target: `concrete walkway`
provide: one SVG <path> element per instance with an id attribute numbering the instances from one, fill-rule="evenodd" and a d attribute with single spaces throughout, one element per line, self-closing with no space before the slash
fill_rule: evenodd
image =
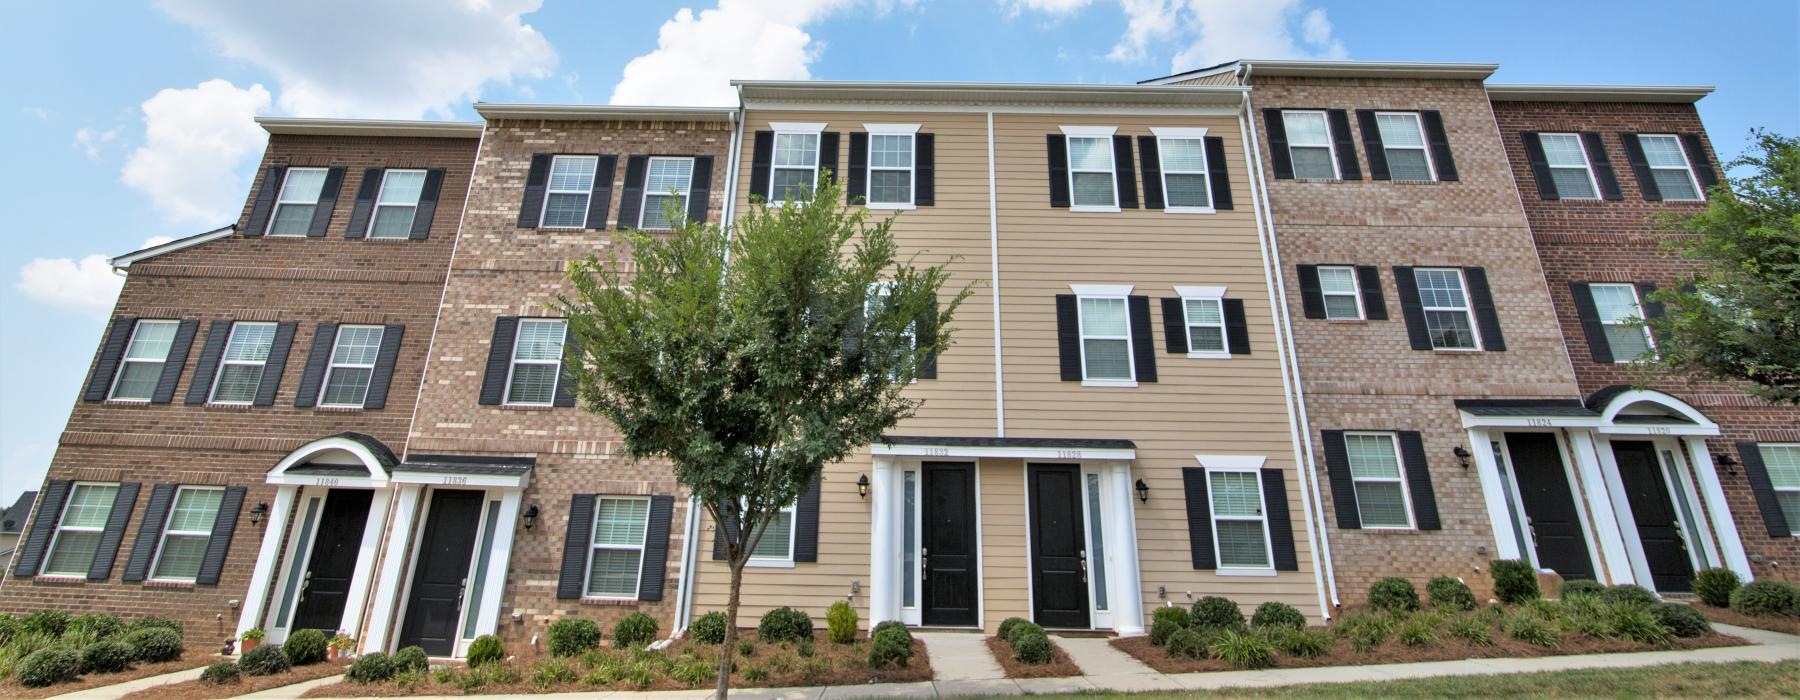
<path id="1" fill-rule="evenodd" d="M 270 700 L 298 698 L 306 692 L 314 688 L 334 684 L 345 679 L 342 674 L 273 688 L 235 697 L 243 699 Z"/>
<path id="2" fill-rule="evenodd" d="M 118 698 L 135 691 L 146 688 L 197 679 L 206 667 L 202 666 L 191 669 L 142 678 L 106 686 L 95 687 L 49 697 L 45 700 L 96 700 Z"/>

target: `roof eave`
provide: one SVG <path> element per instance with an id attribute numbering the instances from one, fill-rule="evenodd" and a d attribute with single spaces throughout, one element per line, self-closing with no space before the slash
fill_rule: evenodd
<path id="1" fill-rule="evenodd" d="M 124 271 L 136 262 L 178 251 L 212 241 L 228 237 L 236 230 L 236 223 L 224 227 L 178 239 L 117 256 L 109 261 L 115 271 Z"/>
<path id="2" fill-rule="evenodd" d="M 439 138 L 478 138 L 484 125 L 478 122 L 299 118 L 287 117 L 256 117 L 255 121 L 270 134 L 320 136 L 361 136 Z"/>
<path id="3" fill-rule="evenodd" d="M 1491 100 L 1498 101 L 1587 102 L 1630 102 L 1692 104 L 1709 95 L 1715 88 L 1710 86 L 1644 85 L 1560 85 L 1538 84 L 1493 84 L 1486 87 Z"/>
<path id="4" fill-rule="evenodd" d="M 474 110 L 486 119 L 536 119 L 586 121 L 609 121 L 632 120 L 730 122 L 736 110 L 730 107 L 631 106 L 627 105 L 562 105 L 475 103 Z"/>
<path id="5" fill-rule="evenodd" d="M 1251 75 L 1301 77 L 1344 78 L 1383 78 L 1461 80 L 1485 80 L 1498 68 L 1498 64 L 1486 63 L 1450 63 L 1428 62 L 1302 60 L 1281 59 L 1243 59 L 1140 82 L 1144 85 L 1165 85 L 1237 70 L 1248 64 Z"/>
<path id="6" fill-rule="evenodd" d="M 1189 104 L 1239 104 L 1248 88 L 1235 86 L 1187 86 L 1169 87 L 1138 85 L 1094 84 L 907 82 L 734 80 L 733 84 L 747 104 L 753 102 L 776 103 L 812 100 L 825 101 L 859 101 L 910 104 L 1102 104 L 1119 106 Z"/>

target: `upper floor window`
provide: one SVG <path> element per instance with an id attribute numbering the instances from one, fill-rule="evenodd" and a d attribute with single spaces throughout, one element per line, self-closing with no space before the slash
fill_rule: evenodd
<path id="1" fill-rule="evenodd" d="M 1540 140 L 1558 197 L 1562 199 L 1599 199 L 1598 190 L 1589 160 L 1579 134 L 1539 134 Z"/>
<path id="2" fill-rule="evenodd" d="M 597 156 L 558 155 L 553 157 L 540 223 L 542 228 L 561 228 L 578 229 L 585 228 L 598 160 Z"/>
<path id="3" fill-rule="evenodd" d="M 391 169 L 385 170 L 368 232 L 369 238 L 406 238 L 410 236 L 427 175 L 426 170 L 402 170 Z"/>
<path id="4" fill-rule="evenodd" d="M 1353 479 L 1360 522 L 1363 528 L 1412 528 L 1412 524 L 1396 436 L 1391 433 L 1346 433 L 1344 437 L 1350 474 Z"/>
<path id="5" fill-rule="evenodd" d="M 1643 313 L 1636 287 L 1630 284 L 1596 284 L 1589 285 L 1597 314 L 1613 356 L 1617 362 L 1629 362 L 1653 351 L 1653 342 L 1648 328 L 1642 324 Z"/>
<path id="6" fill-rule="evenodd" d="M 136 322 L 132 335 L 121 361 L 109 399 L 151 400 L 172 347 L 180 322 L 169 320 L 141 320 Z"/>
<path id="7" fill-rule="evenodd" d="M 1079 321 L 1084 381 L 1131 383 L 1134 379 L 1127 296 L 1104 296 L 1083 296 L 1079 297 Z"/>
<path id="8" fill-rule="evenodd" d="M 319 402 L 320 406 L 341 407 L 360 407 L 364 405 L 371 382 L 385 330 L 382 326 L 347 326 L 339 326 Z"/>
<path id="9" fill-rule="evenodd" d="M 634 599 L 638 597 L 650 503 L 648 498 L 602 496 L 596 499 L 592 541 L 585 595 L 591 597 Z"/>
<path id="10" fill-rule="evenodd" d="M 1417 268 L 1414 273 L 1426 323 L 1434 350 L 1476 350 L 1480 348 L 1475 330 L 1462 270 L 1451 268 Z"/>
<path id="11" fill-rule="evenodd" d="M 1296 111 L 1289 110 L 1281 112 L 1295 178 L 1302 179 L 1335 179 L 1339 177 L 1326 113 L 1322 111 Z"/>
<path id="12" fill-rule="evenodd" d="M 1433 169 L 1419 113 L 1413 112 L 1377 112 L 1375 117 L 1387 163 L 1389 175 L 1392 180 L 1431 181 L 1436 179 Z"/>
<path id="13" fill-rule="evenodd" d="M 649 161 L 638 228 L 656 230 L 672 228 L 684 215 L 686 203 L 691 189 L 694 164 L 694 158 L 652 157 Z M 676 219 L 669 216 L 670 206 L 676 213 Z"/>
<path id="14" fill-rule="evenodd" d="M 278 324 L 267 322 L 237 322 L 232 325 L 231 334 L 221 358 L 210 401 L 214 403 L 247 404 L 254 401 L 274 340 Z"/>
<path id="15" fill-rule="evenodd" d="M 562 362 L 563 346 L 566 334 L 566 321 L 561 319 L 519 319 L 505 401 L 509 405 L 553 405 Z"/>
<path id="16" fill-rule="evenodd" d="M 821 136 L 825 124 L 776 124 L 773 142 L 772 166 L 768 199 L 770 203 L 810 200 L 815 185 L 819 177 Z"/>
<path id="17" fill-rule="evenodd" d="M 1209 487 L 1219 569 L 1272 569 L 1261 485 L 1258 473 L 1251 471 L 1222 471 L 1208 470 Z"/>
<path id="18" fill-rule="evenodd" d="M 200 571 L 224 493 L 223 487 L 181 486 L 176 495 L 165 527 L 151 578 L 161 580 L 194 581 Z"/>
<path id="19" fill-rule="evenodd" d="M 288 168 L 270 219 L 268 235 L 306 236 L 329 172 L 328 168 Z"/>
<path id="20" fill-rule="evenodd" d="M 50 548 L 50 554 L 41 572 L 50 575 L 85 576 L 91 568 L 119 489 L 117 483 L 76 483 L 73 488 L 60 515 Z"/>
<path id="21" fill-rule="evenodd" d="M 1066 127 L 1071 199 L 1072 208 L 1109 211 L 1118 209 L 1119 204 L 1115 187 L 1116 182 L 1114 152 L 1110 135 L 1087 134 L 1085 130 Z M 1111 132 L 1112 128 L 1104 128 L 1105 132 Z"/>
<path id="22" fill-rule="evenodd" d="M 1361 296 L 1354 267 L 1345 266 L 1319 266 L 1317 270 L 1326 317 L 1330 320 L 1361 320 L 1363 316 L 1360 300 Z"/>
<path id="23" fill-rule="evenodd" d="M 1225 333 L 1225 324 L 1222 306 L 1222 297 L 1216 296 L 1188 297 L 1183 299 L 1190 357 L 1195 354 L 1229 356 Z"/>
<path id="24" fill-rule="evenodd" d="M 873 131 L 869 135 L 868 168 L 868 192 L 865 203 L 873 207 L 892 206 L 904 207 L 914 203 L 914 155 L 915 133 L 881 133 Z M 917 125 L 911 125 L 916 131 Z"/>
<path id="25" fill-rule="evenodd" d="M 1156 127 L 1152 130 L 1157 134 L 1158 148 L 1166 212 L 1213 212 L 1213 206 L 1206 154 L 1204 129 Z"/>
<path id="26" fill-rule="evenodd" d="M 1649 135 L 1641 134 L 1637 136 L 1653 178 L 1663 200 L 1698 201 L 1703 197 L 1686 154 L 1678 137 L 1671 135 Z"/>
<path id="27" fill-rule="evenodd" d="M 1764 444 L 1757 447 L 1763 459 L 1764 467 L 1781 510 L 1791 530 L 1800 531 L 1800 511 L 1800 445 L 1787 444 L 1779 445 Z"/>

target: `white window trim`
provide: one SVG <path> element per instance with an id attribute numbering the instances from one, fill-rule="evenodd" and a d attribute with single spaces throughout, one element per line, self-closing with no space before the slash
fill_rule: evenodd
<path id="1" fill-rule="evenodd" d="M 502 405 L 513 406 L 547 407 L 554 405 L 556 393 L 554 383 L 549 400 L 542 402 L 516 402 L 511 400 L 511 389 L 516 368 L 521 364 L 541 365 L 552 364 L 560 367 L 567 337 L 567 319 L 534 317 L 518 319 L 521 326 L 527 322 L 560 321 L 565 329 L 564 338 L 559 341 L 559 351 L 555 360 L 521 360 L 518 356 L 518 332 L 515 328 L 514 343 L 509 359 L 507 380 L 503 390 Z M 557 384 L 560 384 L 561 376 L 557 374 Z"/>
<path id="2" fill-rule="evenodd" d="M 1326 321 L 1360 321 L 1367 320 L 1367 312 L 1363 304 L 1361 282 L 1355 266 L 1345 265 L 1319 265 L 1316 270 L 1322 271 L 1328 269 L 1349 271 L 1352 284 L 1352 290 L 1351 294 L 1356 304 L 1357 314 L 1355 318 L 1331 318 L 1329 310 L 1329 304 L 1325 305 Z M 1320 291 L 1322 303 L 1328 296 L 1343 296 L 1343 292 L 1326 292 L 1321 280 Z"/>
<path id="3" fill-rule="evenodd" d="M 780 508 L 779 512 L 788 514 L 789 519 L 787 553 L 785 557 L 758 557 L 754 555 L 754 549 L 751 550 L 751 555 L 746 562 L 746 567 L 767 568 L 795 568 L 794 552 L 797 533 L 797 502 Z"/>
<path id="4" fill-rule="evenodd" d="M 1185 341 L 1189 349 L 1187 357 L 1191 359 L 1216 359 L 1227 360 L 1231 359 L 1229 339 L 1226 335 L 1223 301 L 1226 291 L 1226 286 L 1185 286 L 1177 285 L 1175 289 L 1182 302 L 1183 316 L 1183 331 L 1186 335 Z M 1202 351 L 1193 349 L 1191 327 L 1196 326 L 1216 326 L 1220 331 L 1221 339 L 1226 347 L 1220 351 Z M 1207 324 L 1195 323 L 1188 316 L 1188 307 L 1186 303 L 1191 300 L 1210 300 L 1219 304 L 1220 320 L 1217 324 Z"/>
<path id="5" fill-rule="evenodd" d="M 810 187 L 816 190 L 821 166 L 822 134 L 828 124 L 821 122 L 771 122 L 770 127 L 773 133 L 771 140 L 771 148 L 778 150 L 776 145 L 782 135 L 811 135 L 816 137 L 814 151 L 814 164 L 811 168 Z M 779 170 L 800 170 L 800 166 L 781 166 L 773 164 L 774 153 L 771 153 L 770 166 L 769 191 L 763 194 L 767 203 L 774 206 L 786 206 L 789 200 L 775 200 L 776 179 L 773 174 Z"/>
<path id="6" fill-rule="evenodd" d="M 1635 284 L 1611 282 L 1596 282 L 1589 285 L 1590 300 L 1594 300 L 1593 295 L 1593 289 L 1600 287 L 1625 287 L 1630 293 L 1637 313 L 1636 318 L 1640 321 L 1644 320 L 1643 302 Z M 1652 357 L 1657 356 L 1658 350 L 1654 335 L 1646 324 L 1636 329 L 1645 336 L 1647 346 Z M 1633 364 L 1637 358 L 1621 358 L 1614 356 L 1614 364 Z M 1604 319 L 1599 319 L 1603 334 L 1607 326 L 1621 326 L 1621 324 L 1609 323 Z"/>
<path id="7" fill-rule="evenodd" d="M 885 280 L 873 283 L 865 300 L 863 311 L 865 318 L 869 315 L 871 305 L 876 299 L 890 296 L 894 282 L 890 280 Z M 917 341 L 916 324 L 909 324 L 907 329 L 909 344 L 909 349 L 917 349 Z M 916 375 L 908 384 L 915 384 L 919 381 Z"/>
<path id="8" fill-rule="evenodd" d="M 138 402 L 147 403 L 154 398 L 154 391 L 152 397 L 140 398 L 123 398 L 114 396 L 128 364 L 154 364 L 166 366 L 168 359 L 168 352 L 158 361 L 154 361 L 142 359 L 129 359 L 129 354 L 132 343 L 145 324 L 176 324 L 178 333 L 180 321 L 160 319 L 140 319 L 133 323 L 132 332 L 121 354 L 118 366 L 115 370 L 112 384 L 108 390 L 108 400 L 119 402 Z M 174 347 L 171 342 L 171 352 Z"/>
<path id="9" fill-rule="evenodd" d="M 1286 114 L 1315 114 L 1319 116 L 1326 129 L 1326 136 L 1324 146 L 1327 149 L 1332 170 L 1332 180 L 1343 180 L 1342 173 L 1335 147 L 1335 140 L 1331 133 L 1331 125 L 1328 110 L 1291 110 L 1282 110 L 1284 132 L 1286 129 Z M 1290 162 L 1292 162 L 1293 149 L 1295 145 L 1290 137 L 1288 145 Z M 1319 144 L 1299 144 L 1307 148 L 1318 148 Z M 1295 178 L 1306 180 L 1316 178 L 1300 178 L 1296 173 Z"/>
<path id="10" fill-rule="evenodd" d="M 583 575 L 582 598 L 590 600 L 637 600 L 640 594 L 648 533 L 649 507 L 650 498 L 646 497 L 596 495 L 594 516 L 590 523 L 590 532 L 587 544 L 587 554 Z M 646 503 L 644 522 L 639 541 L 636 545 L 597 545 L 592 539 L 599 526 L 600 502 L 605 500 L 642 502 Z M 591 593 L 592 560 L 595 552 L 602 549 L 639 552 L 638 563 L 638 573 L 634 576 L 632 593 L 628 596 L 614 595 L 604 595 Z"/>
<path id="11" fill-rule="evenodd" d="M 1800 448 L 1800 443 L 1784 442 L 1774 442 L 1770 443 L 1758 443 L 1757 448 L 1760 457 L 1766 462 L 1767 458 L 1763 451 L 1764 447 L 1781 448 Z M 1800 493 L 1800 487 L 1784 487 L 1775 485 L 1771 477 L 1771 490 L 1777 494 L 1777 505 L 1779 509 L 1779 494 L 1785 492 Z M 1795 538 L 1800 538 L 1800 528 L 1794 528 L 1790 522 L 1791 536 Z"/>
<path id="12" fill-rule="evenodd" d="M 1440 180 L 1436 165 L 1431 150 L 1431 145 L 1428 135 L 1424 132 L 1422 112 L 1416 111 L 1378 111 L 1375 116 L 1390 115 L 1399 115 L 1411 117 L 1419 134 L 1421 146 L 1417 149 L 1423 153 L 1430 177 L 1429 182 L 1439 182 Z M 1388 150 L 1414 150 L 1409 146 L 1391 146 L 1383 139 L 1384 160 Z M 1379 135 L 1379 125 L 1376 131 Z"/>
<path id="13" fill-rule="evenodd" d="M 1540 149 L 1543 137 L 1550 136 L 1575 138 L 1582 161 L 1582 168 L 1585 172 L 1593 192 L 1593 197 L 1567 196 L 1558 188 L 1557 194 L 1559 199 L 1564 199 L 1582 201 L 1593 201 L 1603 199 L 1603 194 L 1595 175 L 1593 165 L 1587 153 L 1585 139 L 1578 133 L 1556 132 L 1544 132 L 1539 135 Z M 1553 173 L 1558 169 L 1574 169 L 1575 166 L 1550 164 L 1546 156 L 1546 167 Z M 1557 187 L 1552 179 L 1552 186 Z"/>
<path id="14" fill-rule="evenodd" d="M 281 207 L 287 205 L 318 205 L 317 197 L 312 201 L 293 201 L 282 199 L 286 192 L 286 187 L 292 175 L 297 172 L 324 172 L 329 177 L 329 167 L 289 167 L 284 171 L 282 181 L 276 195 L 276 200 L 271 208 L 264 230 L 265 236 L 282 237 L 305 237 L 306 233 L 296 234 L 281 234 L 273 232 L 273 227 L 277 220 Z"/>
<path id="15" fill-rule="evenodd" d="M 1395 480 L 1400 484 L 1402 506 L 1407 518 L 1407 526 L 1383 525 L 1370 525 L 1362 521 L 1360 501 L 1356 504 L 1358 517 L 1361 529 L 1368 530 L 1410 531 L 1417 529 L 1416 517 L 1413 512 L 1411 496 L 1406 471 L 1406 466 L 1397 433 L 1389 431 L 1346 431 L 1343 436 L 1347 439 L 1353 436 L 1384 436 L 1388 438 L 1395 454 L 1395 463 L 1399 474 Z M 1388 479 L 1357 478 L 1352 471 L 1351 478 L 1354 493 L 1355 483 L 1363 481 L 1389 483 Z"/>
<path id="16" fill-rule="evenodd" d="M 1081 354 L 1082 386 L 1101 387 L 1122 387 L 1129 388 L 1137 386 L 1135 360 L 1131 329 L 1129 294 L 1132 286 L 1104 285 L 1070 285 L 1076 293 L 1078 331 L 1077 335 Z M 1081 310 L 1081 302 L 1085 299 L 1095 299 L 1118 300 L 1124 307 L 1126 318 L 1126 326 L 1124 337 L 1130 377 L 1125 379 L 1109 378 L 1087 378 L 1085 318 Z M 1110 336 L 1098 339 L 1117 339 Z"/>
<path id="17" fill-rule="evenodd" d="M 64 531 L 104 533 L 105 527 L 71 526 L 63 524 L 68 509 L 72 504 L 74 495 L 82 486 L 103 487 L 111 486 L 116 489 L 123 485 L 118 482 L 79 481 L 72 484 L 63 504 L 57 515 L 56 525 L 51 540 L 46 547 L 39 568 L 39 575 L 58 576 L 85 576 L 87 572 L 71 573 L 50 573 L 47 568 L 53 559 Z M 117 490 L 115 490 L 114 504 L 117 499 Z M 90 559 L 90 569 L 93 564 Z"/>
<path id="18" fill-rule="evenodd" d="M 331 379 L 338 369 L 371 369 L 370 388 L 373 384 L 373 371 L 380 358 L 366 365 L 341 362 L 337 359 L 336 353 L 344 332 L 349 329 L 366 328 L 375 328 L 381 330 L 380 340 L 385 343 L 385 327 L 381 326 L 357 324 L 339 326 L 333 340 L 331 353 L 328 357 L 328 365 L 326 373 L 319 386 L 319 395 L 316 400 L 320 407 L 338 407 L 361 408 L 366 405 L 368 387 L 365 390 L 364 402 L 355 404 L 330 404 L 324 402 Z"/>
<path id="19" fill-rule="evenodd" d="M 878 169 L 873 163 L 874 136 L 904 136 L 908 138 L 911 165 L 905 168 L 889 167 L 880 167 L 881 171 L 893 171 L 906 170 L 909 178 L 909 199 L 905 202 L 874 202 L 865 191 L 864 206 L 869 209 L 906 211 L 916 209 L 917 133 L 922 124 L 883 124 L 865 123 L 863 126 L 869 137 L 866 144 L 865 161 L 867 187 L 872 191 L 873 183 L 873 173 Z"/>
<path id="20" fill-rule="evenodd" d="M 1214 572 L 1216 576 L 1259 576 L 1270 577 L 1278 575 L 1273 561 L 1272 540 L 1268 522 L 1267 503 L 1259 469 L 1231 467 L 1205 467 L 1208 491 L 1207 505 L 1209 521 L 1213 530 Z M 1266 566 L 1230 566 L 1223 562 L 1218 525 L 1221 519 L 1240 522 L 1256 521 L 1260 523 L 1263 535 Z M 1216 513 L 1215 506 L 1216 493 L 1211 480 L 1212 475 L 1225 473 L 1249 474 L 1256 487 L 1258 516 L 1254 518 L 1242 516 L 1221 516 Z"/>
<path id="21" fill-rule="evenodd" d="M 411 204 L 383 204 L 382 199 L 389 176 L 394 173 L 427 173 L 422 169 L 387 169 L 383 171 L 381 184 L 377 191 L 373 209 L 370 214 L 365 234 L 365 238 L 386 239 L 404 239 L 410 237 L 410 226 L 408 235 L 396 236 L 375 236 L 375 226 L 383 207 L 392 209 L 411 208 L 414 212 L 415 225 L 419 202 L 416 198 Z M 548 188 L 546 188 L 546 201 L 548 198 Z M 423 187 L 419 195 L 423 196 Z"/>
<path id="22" fill-rule="evenodd" d="M 585 230 L 587 217 L 591 209 L 593 195 L 592 186 L 586 191 L 568 190 L 559 190 L 551 188 L 556 161 L 564 159 L 577 160 L 584 160 L 590 163 L 591 183 L 598 180 L 598 155 L 561 154 L 553 156 L 546 176 L 544 197 L 540 208 L 538 228 L 550 230 Z M 581 224 L 573 226 L 554 226 L 544 224 L 548 206 L 554 194 L 581 194 L 585 199 Z"/>
<path id="23" fill-rule="evenodd" d="M 225 356 L 230 350 L 231 342 L 240 328 L 255 326 L 275 327 L 279 324 L 272 322 L 241 322 L 233 322 L 221 353 L 218 365 L 214 370 L 213 384 L 208 394 L 207 405 L 245 406 L 253 404 L 255 400 L 254 394 L 249 401 L 222 401 L 217 399 L 216 395 L 226 367 L 231 365 L 246 366 L 259 366 L 265 373 L 267 368 L 267 356 L 261 361 L 226 360 Z M 263 376 L 259 371 L 258 380 L 259 387 Z M 273 349 L 273 335 L 271 335 L 271 354 Z"/>
<path id="24" fill-rule="evenodd" d="M 643 226 L 644 215 L 650 210 L 649 202 L 650 196 L 667 196 L 668 192 L 652 192 L 646 182 L 656 161 L 669 161 L 684 160 L 690 162 L 690 170 L 687 187 L 679 192 L 680 201 L 684 216 L 688 204 L 693 182 L 692 157 L 660 156 L 652 156 L 647 160 L 645 173 L 646 183 L 641 196 L 637 222 L 635 227 L 641 230 L 649 230 L 662 231 L 673 230 L 673 226 L 648 229 Z"/>
<path id="25" fill-rule="evenodd" d="M 1679 136 L 1675 134 L 1638 134 L 1639 144 L 1642 151 L 1644 139 L 1648 138 L 1671 139 L 1675 144 L 1677 153 L 1681 156 L 1684 166 L 1659 166 L 1650 164 L 1646 157 L 1646 165 L 1651 171 L 1662 170 L 1679 170 L 1685 173 L 1697 195 L 1694 199 L 1662 197 L 1663 201 L 1692 202 L 1706 202 L 1706 193 L 1698 181 L 1684 144 Z"/>
<path id="26" fill-rule="evenodd" d="M 1163 213 L 1168 214 L 1210 214 L 1217 213 L 1211 198 L 1210 162 L 1205 147 L 1206 128 L 1180 127 L 1150 127 L 1157 140 L 1159 168 L 1164 197 Z M 1208 196 L 1208 206 L 1202 207 L 1169 205 L 1167 200 L 1169 167 L 1162 160 L 1163 154 L 1167 152 L 1165 142 L 1171 140 L 1190 140 L 1199 141 L 1201 145 L 1201 169 L 1197 171 L 1180 170 L 1174 174 L 1199 174 L 1205 179 Z"/>
<path id="27" fill-rule="evenodd" d="M 1433 346 L 1432 351 L 1459 353 L 1484 351 L 1485 341 L 1481 334 L 1479 324 L 1473 312 L 1473 304 L 1469 293 L 1467 280 L 1463 270 L 1455 267 L 1417 267 L 1415 271 L 1415 292 L 1417 288 L 1416 276 L 1419 271 L 1449 271 L 1455 274 L 1460 285 L 1465 305 L 1459 309 L 1455 307 L 1437 307 L 1426 304 L 1421 293 L 1419 297 L 1420 306 L 1422 313 L 1434 311 L 1444 312 L 1461 311 L 1467 319 L 1474 342 L 1474 347 L 1466 348 L 1442 347 Z M 1429 333 L 1429 321 L 1426 327 Z"/>
<path id="28" fill-rule="evenodd" d="M 170 501 L 169 511 L 164 520 L 161 535 L 158 539 L 156 554 L 148 570 L 147 579 L 153 581 L 165 581 L 193 583 L 197 578 L 183 578 L 161 577 L 156 575 L 163 555 L 167 550 L 168 539 L 171 535 L 201 537 L 211 538 L 211 531 L 202 532 L 194 531 L 175 531 L 168 528 L 176 513 L 176 507 L 180 502 L 180 498 L 183 492 L 192 491 L 225 491 L 223 486 L 206 486 L 180 485 Z M 215 523 L 218 512 L 215 508 Z"/>
<path id="29" fill-rule="evenodd" d="M 1116 153 L 1111 145 L 1111 137 L 1116 133 L 1117 127 L 1111 126 L 1075 126 L 1065 125 L 1059 127 L 1065 136 L 1065 158 L 1068 163 L 1067 177 L 1070 196 L 1070 211 L 1079 212 L 1116 213 L 1120 212 L 1117 173 Z M 1075 176 L 1078 172 L 1074 162 L 1070 140 L 1076 138 L 1092 138 L 1101 139 L 1105 145 L 1109 160 L 1109 167 L 1106 173 L 1110 179 L 1112 196 L 1112 205 L 1079 205 L 1074 202 L 1075 192 Z M 1091 170 L 1080 170 L 1084 173 L 1096 173 L 1101 171 Z"/>

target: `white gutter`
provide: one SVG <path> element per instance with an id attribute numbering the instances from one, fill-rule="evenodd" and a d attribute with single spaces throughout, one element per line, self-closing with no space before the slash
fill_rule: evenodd
<path id="1" fill-rule="evenodd" d="M 1005 419 L 1000 287 L 1000 271 L 998 237 L 996 170 L 994 139 L 993 112 L 989 110 L 986 114 L 987 182 L 989 191 L 991 290 L 993 310 L 996 417 L 996 437 L 1005 437 Z"/>

